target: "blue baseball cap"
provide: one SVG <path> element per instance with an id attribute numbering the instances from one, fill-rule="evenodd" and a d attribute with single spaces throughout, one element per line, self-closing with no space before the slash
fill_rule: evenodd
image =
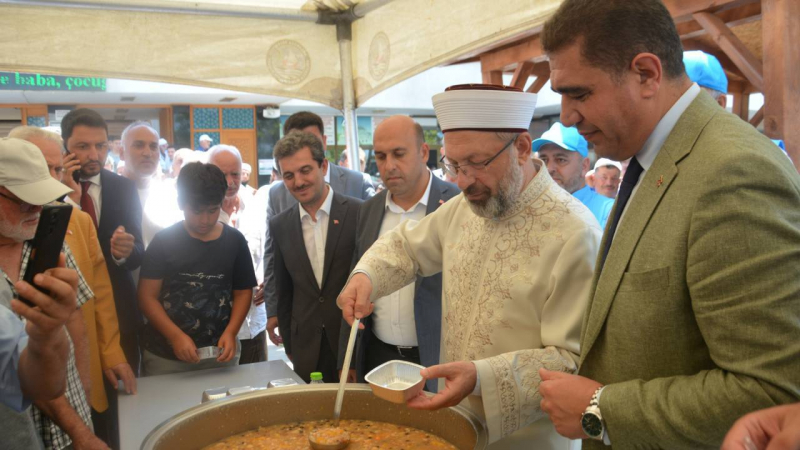
<path id="1" fill-rule="evenodd" d="M 532 141 L 532 152 L 537 152 L 542 145 L 549 144 L 554 144 L 566 150 L 577 152 L 584 158 L 588 156 L 588 146 L 587 142 L 579 133 L 575 127 L 564 127 L 561 123 L 557 122 L 546 132 L 538 139 Z"/>
<path id="2" fill-rule="evenodd" d="M 714 56 L 701 51 L 684 51 L 683 61 L 687 74 L 691 80 L 701 86 L 725 93 L 727 94 L 728 80 L 718 59 Z"/>

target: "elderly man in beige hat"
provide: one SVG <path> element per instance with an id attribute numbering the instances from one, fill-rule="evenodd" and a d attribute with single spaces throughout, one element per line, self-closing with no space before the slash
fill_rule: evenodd
<path id="1" fill-rule="evenodd" d="M 0 140 L 0 210 L 0 273 L 9 287 L 21 279 L 27 267 L 32 249 L 29 242 L 34 236 L 43 206 L 70 193 L 71 189 L 51 177 L 45 158 L 36 146 L 22 139 L 6 138 Z M 37 431 L 46 448 L 65 448 L 71 445 L 78 449 L 90 445 L 103 445 L 93 433 L 89 405 L 77 370 L 74 347 L 71 342 L 67 366 L 67 380 L 65 394 L 55 399 L 35 401 L 31 414 Z M 68 247 L 64 245 L 66 268 L 77 271 L 77 304 L 79 308 L 94 296 L 78 269 L 76 263 Z M 81 332 L 85 333 L 80 312 L 76 311 L 71 317 L 79 322 Z"/>
<path id="2" fill-rule="evenodd" d="M 534 112 L 536 95 L 500 86 L 472 85 L 453 87 L 433 98 L 434 108 L 443 131 L 447 153 L 445 167 L 455 175 L 462 193 L 421 220 L 404 222 L 377 240 L 360 260 L 338 300 L 346 321 L 371 314 L 374 302 L 416 280 L 442 272 L 442 327 L 441 364 L 421 371 L 425 379 L 446 378 L 445 387 L 434 397 L 419 396 L 409 401 L 410 408 L 436 409 L 461 403 L 486 419 L 492 449 L 567 449 L 570 441 L 558 435 L 539 407 L 539 368 L 568 372 L 577 370 L 580 330 L 601 235 L 599 224 L 588 209 L 554 182 L 541 160 L 531 158 L 531 137 L 527 130 Z"/>

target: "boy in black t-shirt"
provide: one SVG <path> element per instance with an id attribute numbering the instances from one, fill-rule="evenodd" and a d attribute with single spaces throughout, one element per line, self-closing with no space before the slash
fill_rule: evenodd
<path id="1" fill-rule="evenodd" d="M 257 284 L 246 240 L 239 231 L 219 222 L 218 217 L 227 187 L 226 179 L 220 169 L 210 164 L 190 163 L 183 168 L 177 180 L 178 201 L 186 219 L 157 233 L 147 249 L 141 271 L 138 294 L 140 309 L 148 319 L 143 338 L 144 351 L 143 362 L 145 375 L 155 375 L 234 365 L 238 364 L 237 333 L 248 312 L 253 288 Z M 209 346 L 220 347 L 221 355 L 215 359 L 200 360 L 196 349 Z"/>

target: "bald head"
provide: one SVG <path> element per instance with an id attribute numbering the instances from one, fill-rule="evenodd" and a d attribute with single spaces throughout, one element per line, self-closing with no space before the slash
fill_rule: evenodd
<path id="1" fill-rule="evenodd" d="M 421 147 L 424 143 L 424 135 L 422 127 L 410 117 L 405 115 L 395 115 L 383 120 L 374 131 L 374 136 L 377 138 L 380 133 L 411 135 L 416 139 L 416 146 Z"/>
<path id="2" fill-rule="evenodd" d="M 376 163 L 383 183 L 391 191 L 393 200 L 402 206 L 405 201 L 411 206 L 423 195 L 427 186 L 429 175 L 426 165 L 430 148 L 424 141 L 424 137 L 421 126 L 408 116 L 397 115 L 388 118 L 381 122 L 375 130 L 373 142 Z"/>

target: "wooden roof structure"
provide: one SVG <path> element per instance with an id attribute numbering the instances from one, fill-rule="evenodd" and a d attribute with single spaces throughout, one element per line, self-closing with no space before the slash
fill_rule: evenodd
<path id="1" fill-rule="evenodd" d="M 800 51 L 796 48 L 800 41 L 800 0 L 663 0 L 674 19 L 685 50 L 701 50 L 714 55 L 719 59 L 729 79 L 728 93 L 733 96 L 733 112 L 756 127 L 763 123 L 766 135 L 774 139 L 783 139 L 789 154 L 800 172 Z M 539 35 L 541 29 L 535 29 L 511 42 L 503 43 L 476 55 L 465 55 L 460 61 L 480 61 L 484 83 L 502 84 L 504 72 L 513 72 L 511 85 L 525 89 L 530 77 L 536 78 L 527 90 L 537 93 L 549 79 L 549 64 L 541 46 Z M 764 93 L 765 104 L 753 117 L 749 117 L 749 94 L 756 92 Z"/>

